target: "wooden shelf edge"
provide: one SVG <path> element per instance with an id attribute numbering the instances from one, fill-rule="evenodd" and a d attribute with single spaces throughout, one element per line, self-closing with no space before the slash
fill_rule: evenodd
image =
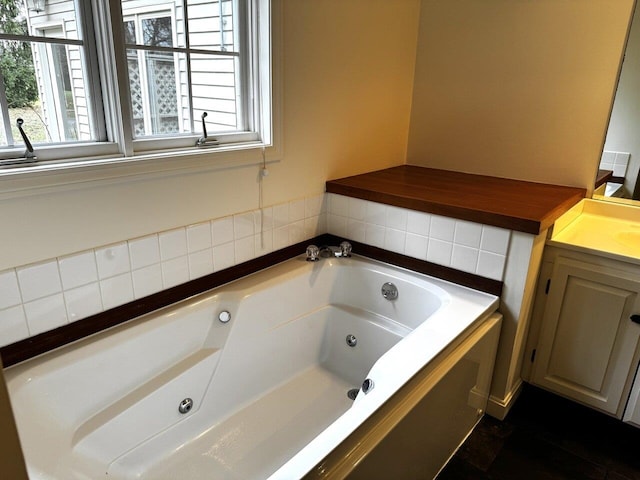
<path id="1" fill-rule="evenodd" d="M 537 235 L 549 228 L 566 211 L 586 196 L 586 189 L 505 179 L 405 165 L 326 182 L 326 192 L 469 221 Z M 486 183 L 486 193 L 482 190 Z"/>

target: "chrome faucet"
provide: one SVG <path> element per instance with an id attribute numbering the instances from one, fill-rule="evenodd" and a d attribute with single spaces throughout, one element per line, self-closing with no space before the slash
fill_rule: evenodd
<path id="1" fill-rule="evenodd" d="M 315 262 L 323 258 L 329 258 L 333 257 L 337 258 L 344 257 L 351 257 L 352 247 L 350 243 L 346 241 L 343 241 L 338 248 L 326 246 L 317 247 L 316 245 L 309 245 L 306 250 L 306 261 Z"/>
<path id="2" fill-rule="evenodd" d="M 306 261 L 312 262 L 316 262 L 320 259 L 319 255 L 320 251 L 318 247 L 312 244 L 307 247 L 306 252 Z"/>
<path id="3" fill-rule="evenodd" d="M 350 242 L 344 241 L 340 243 L 340 255 L 338 256 L 345 257 L 351 257 L 352 247 L 353 246 L 349 243 Z"/>

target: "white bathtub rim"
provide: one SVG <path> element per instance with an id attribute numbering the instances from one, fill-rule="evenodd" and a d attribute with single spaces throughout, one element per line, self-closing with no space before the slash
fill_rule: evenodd
<path id="1" fill-rule="evenodd" d="M 326 259 L 314 265 L 304 261 L 279 264 L 240 280 L 244 281 L 251 280 L 247 288 L 235 287 L 233 283 L 229 283 L 133 320 L 95 335 L 109 335 L 115 331 L 139 325 L 160 316 L 170 317 L 186 306 L 192 311 L 216 301 L 219 296 L 241 302 L 258 290 L 280 282 L 283 276 L 288 279 L 302 275 L 307 275 L 309 267 L 317 272 L 326 267 L 363 264 L 386 275 L 392 274 L 421 288 L 447 292 L 448 297 L 443 300 L 442 307 L 429 317 L 429 321 L 418 326 L 397 345 L 384 354 L 369 371 L 372 378 L 386 378 L 383 382 L 378 381 L 373 391 L 367 396 L 361 396 L 353 403 L 359 407 L 350 409 L 274 474 L 293 468 L 295 472 L 305 473 L 315 466 L 334 447 L 325 447 L 326 452 L 316 461 L 305 457 L 313 445 L 320 445 L 334 435 L 329 443 L 335 447 L 432 358 L 443 349 L 480 316 L 489 313 L 497 308 L 497 297 L 480 292 L 423 274 L 374 260 L 355 256 L 351 259 Z M 48 473 L 44 473 L 37 467 L 29 469 L 36 478 L 50 478 Z M 404 370 L 401 376 L 393 367 L 397 362 L 404 362 L 403 369 L 410 365 L 412 370 Z M 44 355 L 26 363 L 34 365 L 46 360 L 48 356 Z M 289 480 L 302 475 L 286 474 L 272 477 Z M 482 311 L 471 302 L 483 298 Z M 89 337 L 75 343 L 81 345 L 93 340 Z M 409 347 L 421 355 L 408 354 L 405 347 Z M 54 359 L 69 346 L 54 352 Z M 20 371 L 22 364 L 10 368 Z M 320 455 L 321 450 L 314 450 L 314 455 Z"/>
<path id="2" fill-rule="evenodd" d="M 289 480 L 293 478 L 301 478 L 308 473 L 376 411 L 384 403 L 434 358 L 451 344 L 466 330 L 472 325 L 480 323 L 496 311 L 498 304 L 498 297 L 492 296 L 494 300 L 487 304 L 469 321 L 462 321 L 457 317 L 457 328 L 450 328 L 443 332 L 432 329 L 431 322 L 437 315 L 439 322 L 448 321 L 447 317 L 452 314 L 450 307 L 440 310 L 414 331 L 386 353 L 378 360 L 369 373 L 368 377 L 375 379 L 385 378 L 385 380 L 376 382 L 373 391 L 367 395 L 360 392 L 352 407 L 340 417 L 269 477 L 268 480 Z M 403 369 L 399 372 L 392 367 L 397 362 L 403 364 Z"/>

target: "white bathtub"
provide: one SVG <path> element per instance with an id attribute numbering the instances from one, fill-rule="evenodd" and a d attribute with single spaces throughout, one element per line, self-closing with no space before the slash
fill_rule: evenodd
<path id="1" fill-rule="evenodd" d="M 293 479 L 302 477 L 339 444 L 430 360 L 460 335 L 497 308 L 497 297 L 357 256 L 349 259 L 325 259 L 313 264 L 297 258 L 8 369 L 5 374 L 31 479 L 149 478 L 154 479 Z M 381 296 L 381 285 L 390 281 L 398 287 L 399 297 L 391 302 Z M 366 395 L 361 390 L 354 402 L 346 395 L 351 388 L 358 388 L 367 377 L 375 384 Z M 179 413 L 179 403 L 189 397 L 194 405 L 188 413 Z M 224 309 L 232 315 L 226 325 L 217 319 Z M 347 345 L 346 335 L 356 336 L 356 347 Z"/>

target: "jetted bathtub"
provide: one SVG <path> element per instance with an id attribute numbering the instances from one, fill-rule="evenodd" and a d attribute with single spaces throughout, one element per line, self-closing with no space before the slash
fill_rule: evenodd
<path id="1" fill-rule="evenodd" d="M 31 479 L 147 478 L 152 479 L 294 479 L 306 474 L 450 343 L 497 309 L 497 297 L 362 257 L 331 258 L 312 263 L 298 257 L 5 370 L 5 374 Z M 397 290 L 397 299 L 388 294 L 391 282 Z M 384 284 L 388 299 L 380 292 Z"/>

